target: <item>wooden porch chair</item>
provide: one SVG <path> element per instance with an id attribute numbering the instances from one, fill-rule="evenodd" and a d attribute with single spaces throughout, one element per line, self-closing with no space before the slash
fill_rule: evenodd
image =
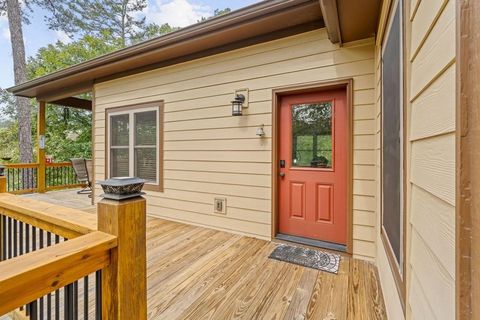
<path id="1" fill-rule="evenodd" d="M 80 183 L 85 183 L 86 187 L 76 193 L 81 194 L 92 194 L 93 176 L 93 165 L 92 161 L 82 158 L 75 158 L 71 160 L 72 166 L 75 172 L 77 179 Z"/>

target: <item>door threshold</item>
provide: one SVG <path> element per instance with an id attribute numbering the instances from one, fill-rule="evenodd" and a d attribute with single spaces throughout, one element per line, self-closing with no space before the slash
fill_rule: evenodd
<path id="1" fill-rule="evenodd" d="M 290 242 L 297 243 L 314 247 L 343 252 L 346 253 L 347 249 L 346 245 L 343 245 L 330 242 L 301 237 L 279 233 L 278 232 L 275 238 L 279 240 Z"/>

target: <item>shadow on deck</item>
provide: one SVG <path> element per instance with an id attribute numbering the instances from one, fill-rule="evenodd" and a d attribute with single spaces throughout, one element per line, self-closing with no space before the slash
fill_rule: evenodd
<path id="1" fill-rule="evenodd" d="M 150 217 L 147 221 L 147 254 L 148 318 L 153 319 L 325 319 L 386 319 L 381 291 L 377 277 L 376 267 L 371 263 L 347 257 L 342 257 L 339 273 L 336 275 L 267 258 L 277 244 L 270 242 L 210 229 L 178 223 Z M 95 214 L 95 207 L 91 207 L 87 196 L 76 197 L 74 191 L 63 191 L 30 196 L 28 197 L 65 206 L 73 206 Z"/>

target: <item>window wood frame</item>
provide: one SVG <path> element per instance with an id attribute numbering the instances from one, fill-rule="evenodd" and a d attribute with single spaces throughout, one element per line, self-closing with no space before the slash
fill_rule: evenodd
<path id="1" fill-rule="evenodd" d="M 130 122 L 133 117 L 134 121 L 134 114 L 155 110 L 157 113 L 157 169 L 157 183 L 145 183 L 144 188 L 143 189 L 148 191 L 163 192 L 164 188 L 164 159 L 163 155 L 164 139 L 164 103 L 163 99 L 158 101 L 139 104 L 135 104 L 105 109 L 105 179 L 110 178 L 110 119 L 112 115 L 130 114 L 129 124 L 131 130 L 134 126 L 134 124 Z M 134 166 L 134 156 L 132 157 L 135 151 L 135 141 L 130 141 L 136 135 L 130 130 L 129 133 L 129 172 Z M 132 144 L 134 148 L 130 148 Z"/>

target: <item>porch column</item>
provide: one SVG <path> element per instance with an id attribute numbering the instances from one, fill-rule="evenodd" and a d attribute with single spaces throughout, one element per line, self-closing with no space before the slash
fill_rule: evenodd
<path id="1" fill-rule="evenodd" d="M 46 192 L 46 173 L 45 144 L 45 131 L 46 109 L 46 105 L 45 101 L 38 101 L 38 114 L 37 137 L 37 160 L 38 164 L 37 175 L 37 191 L 41 193 Z"/>

